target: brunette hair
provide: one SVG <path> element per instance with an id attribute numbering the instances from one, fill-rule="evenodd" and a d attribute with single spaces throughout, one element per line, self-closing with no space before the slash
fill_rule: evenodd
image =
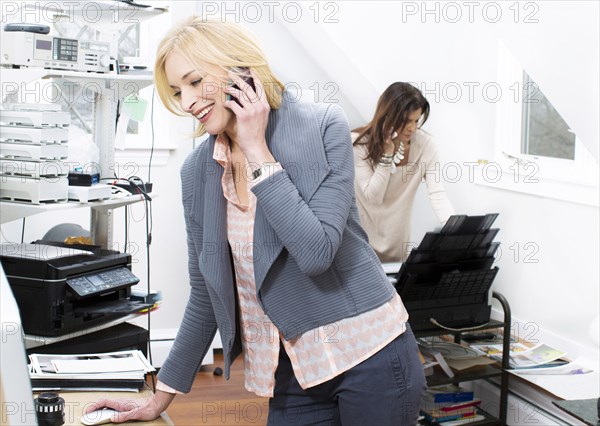
<path id="1" fill-rule="evenodd" d="M 425 123 L 430 113 L 430 106 L 428 101 L 422 94 L 420 90 L 409 83 L 403 82 L 395 82 L 388 87 L 379 98 L 373 119 L 365 126 L 352 130 L 359 134 L 354 143 L 364 144 L 367 145 L 367 155 L 365 159 L 369 159 L 373 166 L 377 164 L 383 156 L 385 139 L 395 130 L 401 129 L 406 125 L 409 114 L 420 109 L 422 113 L 419 128 Z"/>
<path id="2" fill-rule="evenodd" d="M 227 71 L 233 71 L 242 74 L 241 69 L 252 68 L 264 86 L 265 93 L 271 109 L 278 109 L 281 103 L 284 86 L 275 76 L 268 65 L 266 58 L 254 36 L 244 28 L 234 23 L 212 20 L 207 20 L 199 16 L 192 16 L 174 27 L 168 32 L 159 44 L 154 69 L 154 76 L 157 92 L 162 102 L 168 110 L 177 115 L 186 115 L 168 82 L 165 67 L 166 59 L 171 52 L 177 52 L 183 55 L 201 72 L 201 64 L 206 64 L 219 67 Z M 200 136 L 205 133 L 204 125 L 199 125 L 194 136 Z"/>

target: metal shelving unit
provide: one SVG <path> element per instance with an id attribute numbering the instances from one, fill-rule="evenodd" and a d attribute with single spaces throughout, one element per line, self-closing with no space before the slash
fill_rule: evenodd
<path id="1" fill-rule="evenodd" d="M 52 70 L 26 70 L 31 72 L 24 74 L 26 78 L 51 79 L 53 83 L 62 86 L 66 85 L 83 87 L 94 92 L 95 97 L 94 114 L 94 130 L 93 139 L 96 143 L 100 151 L 99 168 L 102 177 L 112 176 L 115 165 L 115 153 L 114 146 L 115 142 L 117 106 L 118 101 L 124 97 L 136 93 L 141 89 L 153 83 L 152 76 L 142 75 L 129 75 L 90 73 Z M 91 207 L 91 222 L 90 226 L 92 237 L 95 243 L 107 248 L 112 246 L 112 209 L 142 200 L 138 195 L 124 198 L 95 202 L 85 203 L 73 202 L 36 205 L 7 201 L 1 201 L 1 222 L 5 223 L 20 218 L 48 211 L 54 211 L 79 207 Z M 19 78 L 20 69 L 2 69 L 3 79 Z"/>
<path id="2" fill-rule="evenodd" d="M 36 68 L 23 68 L 19 69 L 1 68 L 2 81 L 14 83 L 10 85 L 3 85 L 3 89 L 23 88 L 26 83 L 37 80 L 48 81 L 54 86 L 71 91 L 71 95 L 80 96 L 84 88 L 94 93 L 94 117 L 92 137 L 99 149 L 99 167 L 102 178 L 114 176 L 116 122 L 118 102 L 127 96 L 138 93 L 141 89 L 153 83 L 153 77 L 149 75 L 106 73 L 95 73 Z M 21 218 L 45 212 L 84 207 L 91 208 L 90 230 L 94 243 L 105 248 L 112 247 L 112 209 L 140 201 L 141 197 L 133 196 L 103 201 L 85 203 L 73 202 L 38 205 L 1 200 L 0 205 L 0 222 L 5 223 Z M 94 2 L 93 8 L 95 13 L 94 26 L 101 27 L 111 34 L 112 53 L 116 58 L 117 40 L 115 40 L 116 30 L 131 25 L 139 20 L 151 18 L 167 11 L 167 8 L 139 7 L 128 3 L 108 1 Z M 90 12 L 84 1 L 77 6 L 71 2 L 34 2 L 26 7 L 43 9 L 44 13 L 53 13 L 57 16 L 69 16 L 69 19 L 86 21 Z M 3 100 L 6 93 L 1 93 Z"/>
<path id="3" fill-rule="evenodd" d="M 452 335 L 455 343 L 460 344 L 462 334 L 468 332 L 495 329 L 502 329 L 503 333 L 503 353 L 502 360 L 499 366 L 493 365 L 484 366 L 475 370 L 457 373 L 451 378 L 443 373 L 435 371 L 433 375 L 427 377 L 427 382 L 428 386 L 435 386 L 451 384 L 459 385 L 459 383 L 492 378 L 500 378 L 499 414 L 497 418 L 479 408 L 478 413 L 484 416 L 485 420 L 468 423 L 472 426 L 495 425 L 506 425 L 507 415 L 509 368 L 509 362 L 511 315 L 510 307 L 505 297 L 501 294 L 497 292 L 493 292 L 493 297 L 499 301 L 502 307 L 504 316 L 503 321 L 492 320 L 484 326 L 478 326 L 471 329 L 464 329 L 460 332 L 452 332 L 439 328 L 414 331 L 416 337 L 426 337 L 448 335 Z"/>

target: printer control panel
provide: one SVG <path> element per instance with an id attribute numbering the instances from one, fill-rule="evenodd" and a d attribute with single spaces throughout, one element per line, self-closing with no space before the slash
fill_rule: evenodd
<path id="1" fill-rule="evenodd" d="M 117 289 L 124 286 L 137 284 L 139 280 L 127 267 L 120 267 L 115 269 L 105 270 L 65 280 L 70 288 L 74 291 L 81 297 L 90 295 L 112 289 Z"/>

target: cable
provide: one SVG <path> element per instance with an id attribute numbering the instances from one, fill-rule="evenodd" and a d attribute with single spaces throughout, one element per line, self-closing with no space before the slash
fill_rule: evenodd
<path id="1" fill-rule="evenodd" d="M 121 102 L 120 98 L 118 101 L 117 99 L 116 110 L 115 125 L 115 129 L 119 128 L 118 127 L 118 123 L 120 118 L 121 113 L 120 112 Z"/>
<path id="2" fill-rule="evenodd" d="M 143 195 L 146 200 L 148 201 L 152 201 L 151 197 L 148 194 L 146 190 L 146 185 L 142 179 L 137 176 L 132 176 L 127 179 L 127 180 L 131 186 L 135 187 L 138 192 Z"/>
<path id="3" fill-rule="evenodd" d="M 147 276 L 147 286 L 146 290 L 148 297 L 151 292 L 150 246 L 152 241 L 152 229 L 153 225 L 152 214 L 152 199 L 146 190 L 147 187 L 145 182 L 137 176 L 131 176 L 128 178 L 115 178 L 112 183 L 114 188 L 115 187 L 125 191 L 122 187 L 116 186 L 119 181 L 127 182 L 130 187 L 127 192 L 133 195 L 132 186 L 137 193 L 143 196 L 146 231 L 146 254 L 147 266 L 146 270 Z M 148 339 L 147 344 L 148 360 L 152 366 L 152 355 L 150 334 L 151 328 L 151 311 L 154 309 L 151 307 L 147 309 L 147 323 Z M 133 214 L 126 205 L 125 212 L 125 241 L 124 252 L 126 252 L 128 243 L 129 221 L 129 214 Z M 155 376 L 151 374 L 153 391 L 156 390 Z M 131 219 L 135 222 L 139 222 L 140 220 Z"/>
<path id="4" fill-rule="evenodd" d="M 147 271 L 147 294 L 150 295 L 151 291 L 151 286 L 150 284 L 151 280 L 150 276 L 151 272 L 150 261 L 150 247 L 152 239 L 151 230 L 152 225 L 151 214 L 151 199 L 145 199 L 144 202 L 146 213 L 146 236 L 147 234 L 146 243 Z M 148 352 L 148 358 L 151 365 L 152 365 L 152 359 L 151 340 L 150 336 L 151 330 L 151 310 L 149 310 L 147 314 L 148 342 L 147 348 Z M 152 376 L 153 382 L 153 389 L 155 389 L 154 376 Z"/>
<path id="5" fill-rule="evenodd" d="M 125 211 L 124 224 L 124 240 L 123 253 L 127 253 L 128 241 L 128 207 L 126 204 L 124 211 Z"/>
<path id="6" fill-rule="evenodd" d="M 433 317 L 428 320 L 433 324 L 443 329 L 454 332 L 462 332 L 472 330 L 474 330 L 485 327 L 490 323 L 488 322 L 487 322 L 478 326 L 473 327 L 457 328 L 452 328 L 444 326 L 436 321 Z"/>
<path id="7" fill-rule="evenodd" d="M 151 182 L 151 174 L 152 162 L 154 150 L 155 139 L 154 126 L 154 103 L 155 91 L 155 87 L 153 84 L 151 103 L 151 148 L 149 160 L 148 165 L 148 177 L 147 182 Z"/>
<path id="8" fill-rule="evenodd" d="M 444 358 L 449 359 L 455 360 L 464 359 L 471 359 L 479 357 L 481 354 L 472 348 L 466 347 L 456 343 L 443 341 L 439 342 L 435 341 L 436 342 L 424 342 L 423 345 L 428 348 L 436 351 L 440 353 Z"/>
<path id="9" fill-rule="evenodd" d="M 25 229 L 26 219 L 27 218 L 23 217 L 22 226 L 21 239 L 21 243 L 24 243 L 24 237 Z"/>
<path id="10" fill-rule="evenodd" d="M 130 176 L 127 180 L 131 186 L 135 187 L 138 192 L 144 196 L 144 201 L 146 232 L 146 242 L 147 272 L 147 295 L 150 295 L 151 291 L 151 277 L 150 254 L 150 246 L 152 242 L 152 230 L 153 226 L 152 213 L 152 199 L 148 194 L 146 190 L 146 185 L 142 179 L 137 176 Z M 149 309 L 147 314 L 148 342 L 147 348 L 148 352 L 148 359 L 152 365 L 152 358 L 150 334 L 151 328 L 151 309 Z M 153 387 L 155 386 L 153 376 Z"/>

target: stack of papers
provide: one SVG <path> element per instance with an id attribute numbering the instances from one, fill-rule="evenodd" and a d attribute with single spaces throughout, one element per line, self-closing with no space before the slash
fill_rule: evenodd
<path id="1" fill-rule="evenodd" d="M 419 344 L 419 349 L 425 361 L 424 365 L 427 365 L 427 367 L 439 366 L 446 375 L 451 378 L 454 377 L 454 373 L 440 352 L 431 348 L 430 346 Z"/>
<path id="2" fill-rule="evenodd" d="M 449 377 L 453 377 L 453 373 L 447 373 L 445 366 L 451 371 L 461 372 L 472 368 L 476 368 L 491 364 L 496 364 L 495 360 L 489 358 L 481 353 L 466 346 L 450 342 L 440 341 L 428 341 L 425 339 L 418 339 L 419 346 L 422 351 L 435 359 L 440 366 L 446 373 Z"/>
<path id="3" fill-rule="evenodd" d="M 103 353 L 69 355 L 51 354 L 33 354 L 29 355 L 30 363 L 30 377 L 34 391 L 57 390 L 102 391 L 120 390 L 138 391 L 144 386 L 146 374 L 155 371 L 141 351 L 137 350 Z"/>

